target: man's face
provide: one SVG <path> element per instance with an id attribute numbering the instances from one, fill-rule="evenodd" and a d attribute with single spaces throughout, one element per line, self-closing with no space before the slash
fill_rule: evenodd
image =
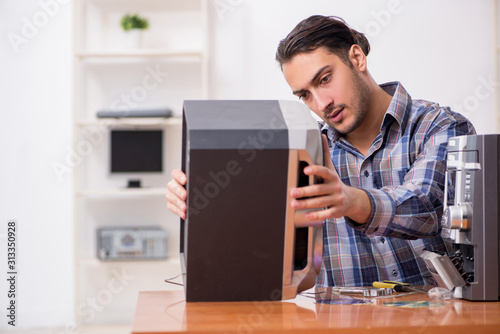
<path id="1" fill-rule="evenodd" d="M 282 67 L 285 78 L 292 90 L 294 95 L 298 96 L 305 104 L 328 124 L 344 135 L 354 131 L 363 121 L 368 111 L 369 105 L 368 85 L 362 79 L 359 73 L 345 63 L 337 56 L 328 52 L 322 47 L 312 52 L 299 54 L 286 63 Z"/>

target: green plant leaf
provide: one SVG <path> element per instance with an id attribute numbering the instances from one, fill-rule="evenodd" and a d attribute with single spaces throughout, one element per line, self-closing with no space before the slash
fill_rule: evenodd
<path id="1" fill-rule="evenodd" d="M 128 31 L 132 29 L 148 29 L 149 25 L 149 21 L 145 18 L 140 16 L 137 14 L 126 14 L 121 20 L 121 25 L 124 31 Z"/>

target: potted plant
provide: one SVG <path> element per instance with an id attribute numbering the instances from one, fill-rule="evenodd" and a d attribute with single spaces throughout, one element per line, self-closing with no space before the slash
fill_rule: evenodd
<path id="1" fill-rule="evenodd" d="M 128 47 L 140 47 L 142 40 L 142 35 L 143 31 L 149 27 L 149 22 L 146 18 L 142 17 L 137 14 L 126 14 L 121 20 L 121 28 L 125 31 L 127 35 Z"/>

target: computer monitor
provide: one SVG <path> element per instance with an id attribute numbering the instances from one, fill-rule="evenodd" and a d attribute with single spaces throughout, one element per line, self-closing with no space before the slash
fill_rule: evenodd
<path id="1" fill-rule="evenodd" d="M 112 129 L 110 135 L 111 139 L 110 144 L 110 169 L 111 173 L 159 173 L 163 172 L 163 130 L 136 130 Z"/>

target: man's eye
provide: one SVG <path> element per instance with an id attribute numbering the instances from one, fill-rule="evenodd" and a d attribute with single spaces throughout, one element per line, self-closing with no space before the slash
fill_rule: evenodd
<path id="1" fill-rule="evenodd" d="M 309 93 L 304 93 L 300 95 L 299 98 L 301 100 L 305 100 L 309 97 Z"/>
<path id="2" fill-rule="evenodd" d="M 329 75 L 327 75 L 321 79 L 321 82 L 322 84 L 327 83 L 330 81 L 331 77 L 330 73 Z"/>

